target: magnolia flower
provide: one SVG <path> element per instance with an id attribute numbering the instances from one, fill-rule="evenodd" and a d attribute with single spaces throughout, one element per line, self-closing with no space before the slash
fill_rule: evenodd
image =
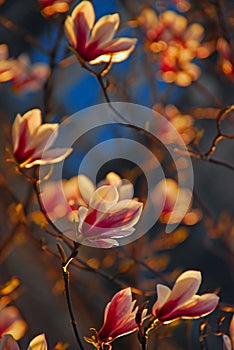
<path id="1" fill-rule="evenodd" d="M 70 6 L 70 0 L 39 0 L 39 4 L 42 10 L 43 11 L 41 11 L 44 16 L 51 16 L 58 13 L 64 13 L 68 11 Z"/>
<path id="2" fill-rule="evenodd" d="M 156 208 L 159 210 L 163 204 L 160 216 L 160 222 L 168 224 L 173 224 L 182 222 L 188 225 L 193 225 L 197 223 L 201 218 L 201 212 L 197 209 L 191 209 L 191 202 L 192 194 L 190 190 L 185 188 L 180 188 L 175 180 L 170 178 L 167 178 L 160 181 L 156 186 L 152 192 L 152 200 Z M 186 162 L 186 160 L 183 161 Z"/>
<path id="3" fill-rule="evenodd" d="M 12 128 L 12 132 L 13 154 L 16 160 L 19 164 L 21 168 L 30 168 L 35 165 L 40 165 L 57 163 L 65 159 L 72 151 L 72 149 L 58 148 L 54 149 L 50 149 L 58 135 L 58 124 L 42 124 L 41 111 L 38 109 L 32 109 L 23 115 L 17 114 Z"/>
<path id="4" fill-rule="evenodd" d="M 88 207 L 90 199 L 96 188 L 92 181 L 86 176 L 81 174 L 67 180 L 63 179 L 62 181 L 50 181 L 41 185 L 41 198 L 45 209 L 47 213 L 52 220 L 56 220 L 65 216 L 74 221 L 74 215 L 81 206 Z M 109 172 L 106 176 L 104 180 L 98 183 L 97 187 L 104 185 L 111 185 L 116 187 L 119 197 L 119 201 L 125 199 L 133 199 L 134 190 L 133 186 L 129 181 L 121 179 L 119 175 L 113 172 Z"/>
<path id="5" fill-rule="evenodd" d="M 136 43 L 136 39 L 122 38 L 113 39 L 114 36 L 120 24 L 119 14 L 107 15 L 99 19 L 94 26 L 95 18 L 95 14 L 93 6 L 90 1 L 83 1 L 77 5 L 70 16 L 69 15 L 65 22 L 65 32 L 71 45 L 82 60 L 90 63 L 91 64 L 98 64 L 102 62 L 120 62 L 126 59 L 134 49 Z"/>
<path id="6" fill-rule="evenodd" d="M 23 54 L 18 57 L 16 61 L 16 73 L 11 82 L 11 88 L 16 92 L 32 92 L 37 90 L 41 88 L 44 84 L 50 73 L 50 69 L 48 65 L 44 63 L 38 63 L 31 65 L 28 55 Z"/>
<path id="7" fill-rule="evenodd" d="M 97 340 L 96 338 L 96 343 L 100 344 L 109 344 L 117 338 L 122 336 L 133 332 L 138 329 L 138 325 L 137 325 L 135 320 L 138 307 L 135 307 L 136 300 L 132 301 L 132 297 L 131 288 L 125 288 L 114 295 L 110 302 L 106 305 L 104 316 L 104 322 L 102 327 L 96 334 Z M 142 319 L 144 318 L 147 312 L 147 309 L 144 309 L 142 313 Z M 95 340 L 86 338 L 87 341 L 93 343 Z"/>
<path id="8" fill-rule="evenodd" d="M 16 61 L 13 59 L 9 59 L 8 56 L 8 46 L 5 44 L 1 44 L 0 47 L 0 83 L 10 81 L 16 74 L 17 69 L 16 68 Z"/>
<path id="9" fill-rule="evenodd" d="M 91 196 L 95 190 L 95 187 L 91 180 L 86 176 L 82 174 L 73 177 L 68 180 L 63 179 L 62 181 L 51 181 L 47 182 L 41 186 L 41 198 L 45 209 L 47 213 L 52 220 L 56 220 L 63 217 L 68 215 L 71 220 L 74 220 L 74 215 L 70 215 L 72 210 L 72 214 L 76 212 L 80 206 L 88 207 L 89 200 Z"/>
<path id="10" fill-rule="evenodd" d="M 88 207 L 80 207 L 78 211 L 79 222 L 78 227 L 78 231 L 76 239 L 80 242 L 89 245 L 94 245 L 98 247 L 107 248 L 118 245 L 117 238 L 127 237 L 135 231 L 133 227 L 138 221 L 141 214 L 143 204 L 138 202 L 135 200 L 124 199 L 119 201 L 119 195 L 115 186 L 105 185 L 95 190 L 90 199 Z"/>
<path id="11" fill-rule="evenodd" d="M 230 338 L 228 335 L 224 334 L 223 337 L 223 350 L 233 350 L 234 348 L 234 316 L 233 314 L 230 324 Z"/>
<path id="12" fill-rule="evenodd" d="M 26 323 L 22 318 L 17 308 L 13 306 L 8 306 L 2 307 L 1 305 L 0 314 L 0 338 L 5 334 L 10 334 L 15 337 L 14 338 L 18 340 L 19 339 L 25 334 L 27 328 L 27 324 Z"/>
<path id="13" fill-rule="evenodd" d="M 185 319 L 197 319 L 210 313 L 218 306 L 219 297 L 213 293 L 207 293 L 200 296 L 196 294 L 197 291 L 201 283 L 201 272 L 190 270 L 183 273 L 178 277 L 172 290 L 166 286 L 159 284 L 157 286 L 157 292 L 158 298 L 152 309 L 152 315 L 156 317 L 159 322 L 166 324 L 180 318 Z"/>
<path id="14" fill-rule="evenodd" d="M 27 350 L 47 350 L 47 344 L 46 339 L 44 334 L 41 334 L 37 336 L 30 342 L 28 348 L 27 346 Z M 11 335 L 7 334 L 2 338 L 0 346 L 0 350 L 20 350 L 20 349 L 17 343 L 13 337 Z"/>

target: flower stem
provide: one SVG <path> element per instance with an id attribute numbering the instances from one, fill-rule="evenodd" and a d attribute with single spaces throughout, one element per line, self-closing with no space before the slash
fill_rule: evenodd
<path id="1" fill-rule="evenodd" d="M 78 250 L 79 244 L 75 243 L 74 244 L 74 248 L 69 258 L 64 262 L 62 262 L 62 269 L 64 282 L 65 290 L 65 294 L 68 308 L 71 322 L 74 334 L 77 342 L 79 346 L 80 350 L 84 350 L 83 344 L 82 344 L 77 327 L 77 323 L 75 319 L 72 303 L 69 285 L 69 274 L 68 267 L 69 265 L 76 256 L 78 254 Z"/>

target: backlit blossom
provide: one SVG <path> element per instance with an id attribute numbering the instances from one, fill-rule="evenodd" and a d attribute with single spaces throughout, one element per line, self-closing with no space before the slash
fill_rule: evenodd
<path id="1" fill-rule="evenodd" d="M 19 339 L 25 334 L 27 328 L 27 324 L 26 323 L 22 318 L 18 310 L 15 306 L 3 306 L 5 307 L 0 306 L 0 338 L 4 336 L 4 334 L 10 334 L 15 337 L 14 338 L 18 340 Z"/>
<path id="2" fill-rule="evenodd" d="M 57 163 L 63 160 L 71 153 L 72 149 L 57 148 L 53 149 L 51 147 L 58 135 L 59 128 L 58 124 L 42 124 L 41 111 L 38 109 L 32 109 L 23 115 L 17 114 L 12 128 L 12 132 L 13 154 L 16 160 L 19 164 L 21 168 L 30 168 L 35 165 L 40 165 Z"/>
<path id="3" fill-rule="evenodd" d="M 169 323 L 179 318 L 186 319 L 196 319 L 211 313 L 217 306 L 219 301 L 219 297 L 213 293 L 207 293 L 200 296 L 196 294 L 201 283 L 201 273 L 198 271 L 190 270 L 181 274 L 177 279 L 172 290 L 166 286 L 159 284 L 157 286 L 157 300 L 153 306 L 152 311 L 152 315 L 162 323 Z"/>
<path id="4" fill-rule="evenodd" d="M 17 58 L 16 63 L 16 73 L 11 82 L 11 87 L 14 92 L 21 93 L 32 92 L 37 90 L 41 88 L 44 84 L 50 73 L 50 69 L 47 64 L 43 63 L 38 63 L 31 65 L 30 61 L 27 55 L 23 54 Z"/>
<path id="5" fill-rule="evenodd" d="M 47 350 L 47 344 L 46 339 L 44 334 L 41 334 L 32 339 L 27 348 L 27 350 Z M 17 343 L 13 337 L 11 335 L 7 334 L 2 338 L 0 346 L 0 350 L 20 350 L 20 349 Z"/>
<path id="6" fill-rule="evenodd" d="M 9 81 L 15 76 L 17 72 L 16 66 L 16 60 L 8 58 L 8 46 L 5 44 L 1 44 L 0 47 L 0 83 Z"/>
<path id="7" fill-rule="evenodd" d="M 143 204 L 135 200 L 125 199 L 119 201 L 119 195 L 116 186 L 105 185 L 96 189 L 90 199 L 88 207 L 80 207 L 78 211 L 79 222 L 78 227 L 78 231 L 76 239 L 80 242 L 89 245 L 94 245 L 103 248 L 109 248 L 113 246 L 117 246 L 118 244 L 117 238 L 127 237 L 135 231 L 133 227 L 138 221 L 141 214 Z"/>
<path id="8" fill-rule="evenodd" d="M 193 225 L 197 223 L 201 217 L 201 212 L 197 209 L 191 209 L 191 205 L 190 201 L 191 195 L 191 190 L 184 188 L 179 188 L 178 183 L 174 180 L 170 178 L 166 178 L 168 179 L 161 180 L 156 186 L 152 193 L 152 199 L 154 204 L 156 208 L 160 208 L 163 202 L 163 207 L 161 211 L 160 217 L 160 221 L 167 224 L 173 224 L 182 222 L 188 225 Z M 181 162 L 186 162 L 186 159 L 181 158 Z"/>
<path id="9" fill-rule="evenodd" d="M 133 332 L 138 329 L 138 327 L 135 320 L 138 307 L 135 307 L 136 300 L 132 302 L 132 294 L 130 288 L 125 288 L 115 294 L 111 300 L 107 305 L 105 309 L 103 326 L 101 328 L 96 334 L 97 339 L 96 340 L 97 344 L 109 344 L 117 338 L 122 336 Z M 142 314 L 142 319 L 146 314 L 147 310 L 145 308 Z M 94 339 L 90 339 L 86 338 L 89 342 L 95 342 Z"/>
<path id="10" fill-rule="evenodd" d="M 70 6 L 70 0 L 39 0 L 39 4 L 42 10 L 41 11 L 44 16 L 51 16 L 58 13 L 64 13 L 68 11 Z"/>
<path id="11" fill-rule="evenodd" d="M 69 214 L 70 219 L 73 220 L 75 215 L 70 215 L 72 209 L 72 212 L 77 214 L 77 211 L 80 206 L 88 207 L 89 199 L 90 201 L 91 196 L 95 190 L 95 187 L 91 180 L 86 176 L 82 174 L 71 178 L 67 180 L 63 179 L 62 182 L 56 181 L 49 181 L 42 185 L 41 196 L 44 208 L 51 219 L 54 220 L 61 218 Z"/>
<path id="12" fill-rule="evenodd" d="M 44 207 L 47 213 L 52 220 L 55 220 L 67 216 L 73 221 L 74 219 L 74 215 L 81 206 L 88 207 L 90 199 L 96 188 L 92 181 L 87 176 L 80 174 L 67 180 L 63 178 L 62 182 L 58 181 L 49 181 L 41 185 L 41 196 Z M 134 190 L 133 186 L 129 181 L 121 179 L 119 175 L 113 172 L 111 172 L 106 175 L 105 179 L 97 184 L 97 188 L 104 185 L 111 185 L 116 187 L 119 197 L 119 201 L 123 199 L 133 199 Z"/>
<path id="13" fill-rule="evenodd" d="M 126 60 L 134 48 L 136 43 L 136 39 L 126 38 L 121 38 L 113 39 L 119 27 L 120 21 L 118 13 L 101 17 L 94 25 L 95 19 L 95 14 L 93 6 L 90 1 L 83 1 L 77 5 L 70 16 L 69 15 L 65 22 L 65 32 L 70 43 L 81 59 L 92 64 L 98 64 L 102 62 L 120 62 Z"/>
<path id="14" fill-rule="evenodd" d="M 147 8 L 142 11 L 139 20 L 145 30 L 147 39 L 147 43 L 146 47 L 153 53 L 158 55 L 159 60 L 160 72 L 163 80 L 169 83 L 174 83 L 180 86 L 188 86 L 200 76 L 200 68 L 191 61 L 195 58 L 206 58 L 211 52 L 211 47 L 207 44 L 200 44 L 203 37 L 204 29 L 200 24 L 196 23 L 189 25 L 186 18 L 172 11 L 165 11 L 158 17 L 152 8 Z"/>

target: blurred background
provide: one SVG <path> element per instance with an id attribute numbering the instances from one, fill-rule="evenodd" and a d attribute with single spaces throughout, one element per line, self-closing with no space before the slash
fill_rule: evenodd
<path id="1" fill-rule="evenodd" d="M 222 137 L 208 158 L 203 156 L 210 151 L 220 125 L 222 135 L 234 135 L 234 112 L 228 112 L 219 124 L 217 118 L 223 110 L 233 104 L 234 58 L 234 10 L 233 1 L 206 0 L 192 1 L 181 0 L 161 1 L 94 0 L 93 4 L 97 19 L 107 14 L 120 13 L 121 24 L 117 36 L 137 38 L 136 48 L 127 60 L 113 65 L 104 79 L 110 100 L 135 103 L 151 108 L 165 116 L 179 132 L 191 153 L 194 175 L 194 191 L 192 203 L 188 213 L 174 232 L 170 234 L 165 233 L 168 207 L 164 210 L 160 218 L 148 234 L 128 245 L 110 249 L 100 249 L 81 247 L 75 266 L 70 267 L 71 293 L 79 330 L 82 336 L 91 336 L 90 328 L 101 329 L 105 305 L 118 290 L 131 285 L 135 298 L 141 303 L 149 299 L 149 310 L 156 298 L 155 286 L 158 282 L 172 286 L 179 273 L 189 269 L 201 270 L 203 277 L 200 293 L 217 291 L 221 300 L 219 308 L 204 320 L 209 324 L 205 331 L 210 335 L 199 341 L 202 320 L 177 322 L 150 335 L 149 349 L 222 349 L 222 339 L 215 332 L 228 332 L 234 301 L 234 264 L 233 191 L 234 150 L 232 137 Z M 33 108 L 41 108 L 45 122 L 62 122 L 69 116 L 87 107 L 107 101 L 96 78 L 81 66 L 69 49 L 62 25 L 68 13 L 46 13 L 41 1 L 32 0 L 1 1 L 0 13 L 0 63 L 1 172 L 0 177 L 1 196 L 0 282 L 2 286 L 14 276 L 19 279 L 20 284 L 10 297 L 11 304 L 16 306 L 27 325 L 27 331 L 19 341 L 24 349 L 31 339 L 39 333 L 45 333 L 51 349 L 59 342 L 69 345 L 70 350 L 77 348 L 74 338 L 65 301 L 61 265 L 56 246 L 58 240 L 43 229 L 45 219 L 41 214 L 31 183 L 17 172 L 13 163 L 6 162 L 7 150 L 11 148 L 11 127 L 17 112 L 22 114 Z M 74 152 L 65 162 L 63 173 L 65 179 L 76 176 L 79 163 L 93 144 L 120 134 L 144 144 L 154 153 L 165 170 L 165 175 L 176 183 L 175 169 L 163 145 L 124 127 L 120 128 L 99 128 L 74 145 Z M 145 177 L 140 167 L 129 161 L 118 159 L 104 163 L 98 172 L 97 183 L 105 178 L 108 172 L 112 171 L 134 183 L 135 195 L 142 202 L 146 201 L 147 185 Z M 135 334 L 114 341 L 113 349 L 141 349 Z M 70 1 L 68 8 L 69 14 L 79 1 Z M 167 196 L 172 196 L 177 186 L 172 186 Z M 165 144 L 170 141 L 165 133 Z M 100 72 L 102 67 L 96 66 L 96 71 Z M 85 350 L 92 346 L 85 344 Z"/>

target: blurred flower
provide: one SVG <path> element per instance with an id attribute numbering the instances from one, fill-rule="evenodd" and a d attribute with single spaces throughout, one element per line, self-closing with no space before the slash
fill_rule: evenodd
<path id="1" fill-rule="evenodd" d="M 228 76 L 233 80 L 234 80 L 234 61 L 231 48 L 227 41 L 223 38 L 219 38 L 217 44 L 217 51 L 219 52 L 220 56 L 220 62 L 223 73 Z"/>
<path id="2" fill-rule="evenodd" d="M 153 109 L 164 116 L 176 130 L 180 135 L 186 145 L 190 143 L 196 136 L 196 130 L 194 126 L 194 120 L 192 116 L 188 114 L 182 114 L 176 106 L 172 105 L 163 106 L 162 104 L 158 103 L 153 106 Z M 177 142 L 170 128 L 166 129 L 160 130 L 160 137 L 162 142 L 168 144 Z"/>
<path id="3" fill-rule="evenodd" d="M 50 69 L 47 64 L 42 63 L 38 63 L 31 65 L 28 55 L 23 54 L 18 57 L 16 61 L 16 73 L 11 82 L 11 86 L 14 92 L 21 93 L 32 92 L 37 90 L 41 88 L 44 84 L 50 73 Z"/>
<path id="4" fill-rule="evenodd" d="M 96 188 L 92 181 L 86 176 L 80 173 L 80 175 L 73 177 L 68 180 L 62 180 L 62 182 L 56 181 L 49 181 L 42 185 L 41 196 L 44 207 L 46 209 L 47 213 L 52 220 L 58 219 L 68 215 L 70 220 L 74 220 L 74 214 L 77 215 L 79 206 L 88 207 L 90 199 Z M 111 185 L 116 187 L 119 197 L 119 201 L 123 199 L 132 199 L 133 197 L 134 189 L 132 184 L 126 180 L 121 179 L 119 175 L 113 172 L 109 172 L 104 180 L 98 183 L 97 187 L 104 185 Z"/>
<path id="5" fill-rule="evenodd" d="M 164 80 L 169 83 L 174 83 L 180 86 L 188 86 L 200 76 L 200 69 L 195 64 L 191 62 L 194 58 L 206 58 L 211 52 L 211 47 L 207 44 L 200 44 L 203 37 L 204 29 L 200 24 L 196 23 L 189 25 L 186 18 L 172 11 L 166 11 L 159 16 L 157 16 L 154 10 L 150 8 L 145 8 L 140 15 L 139 20 L 145 30 L 148 41 L 147 46 L 149 50 L 156 54 L 160 54 L 159 61 L 161 75 Z"/>
<path id="6" fill-rule="evenodd" d="M 27 350 L 47 350 L 47 344 L 46 339 L 44 334 L 41 334 L 37 336 L 30 342 L 28 348 L 27 346 Z M 17 343 L 13 337 L 11 335 L 7 334 L 2 338 L 0 346 L 0 350 L 20 350 L 20 349 Z"/>
<path id="7" fill-rule="evenodd" d="M 27 329 L 27 325 L 25 321 L 22 318 L 17 308 L 13 306 L 2 306 L 1 304 L 0 309 L 0 339 L 5 334 L 10 334 L 15 337 L 14 338 L 18 340 L 18 339 L 22 338 L 25 333 Z"/>
<path id="8" fill-rule="evenodd" d="M 17 114 L 17 115 L 13 124 L 12 131 L 13 155 L 21 168 L 30 168 L 35 165 L 53 164 L 64 160 L 72 151 L 72 149 L 58 148 L 54 149 L 50 149 L 58 135 L 59 128 L 58 124 L 42 124 L 41 111 L 38 109 L 32 109 L 23 115 Z"/>
<path id="9" fill-rule="evenodd" d="M 77 214 L 77 211 L 80 206 L 84 206 L 87 207 L 92 194 L 95 190 L 95 187 L 91 180 L 86 176 L 81 174 L 77 176 L 73 177 L 68 180 L 62 180 L 62 182 L 56 181 L 50 181 L 42 185 L 41 196 L 44 208 L 51 219 L 54 220 L 64 217 L 64 216 L 69 215 L 71 220 L 73 220 L 75 216 L 71 215 L 71 211 Z"/>
<path id="10" fill-rule="evenodd" d="M 123 199 L 119 201 L 119 195 L 115 186 L 105 185 L 96 189 L 92 195 L 89 202 L 88 208 L 82 206 L 79 208 L 78 213 L 79 220 L 77 237 L 73 240 L 78 240 L 79 242 L 94 245 L 103 248 L 108 248 L 119 245 L 116 238 L 127 237 L 135 231 L 133 227 L 138 221 L 141 214 L 143 204 L 135 200 Z"/>
<path id="11" fill-rule="evenodd" d="M 233 350 L 234 348 L 234 316 L 233 314 L 230 324 L 230 338 L 228 335 L 224 334 L 223 337 L 223 350 Z"/>
<path id="12" fill-rule="evenodd" d="M 96 24 L 94 24 L 95 20 L 95 14 L 93 6 L 90 1 L 83 1 L 77 5 L 70 16 L 69 15 L 65 22 L 65 32 L 70 43 L 81 60 L 88 62 L 91 64 L 98 64 L 102 62 L 120 62 L 126 60 L 134 48 L 136 43 L 136 39 L 122 38 L 113 39 L 114 36 L 119 26 L 120 20 L 118 14 L 108 15 L 104 16 L 98 20 Z"/>
<path id="13" fill-rule="evenodd" d="M 160 221 L 167 224 L 173 224 L 182 222 L 188 225 L 193 225 L 197 223 L 201 218 L 201 212 L 197 209 L 192 210 L 189 201 L 191 197 L 191 190 L 184 188 L 180 188 L 175 180 L 169 178 L 161 180 L 156 186 L 152 193 L 152 200 L 156 208 L 161 208 L 163 202 L 163 206 L 160 217 Z M 186 162 L 186 159 L 183 160 Z M 182 157 L 181 160 L 182 163 Z"/>
<path id="14" fill-rule="evenodd" d="M 13 59 L 9 59 L 8 56 L 8 46 L 5 44 L 1 44 L 0 47 L 0 83 L 2 82 L 6 82 L 10 80 L 15 76 L 17 72 L 16 65 L 16 61 Z"/>
<path id="15" fill-rule="evenodd" d="M 207 293 L 200 296 L 196 294 L 197 291 L 201 283 L 201 273 L 198 271 L 188 270 L 178 277 L 172 290 L 166 286 L 159 284 L 157 286 L 157 300 L 153 306 L 152 311 L 152 315 L 156 317 L 159 322 L 166 324 L 180 318 L 185 319 L 197 319 L 210 313 L 218 306 L 219 297 L 213 293 Z"/>
<path id="16" fill-rule="evenodd" d="M 39 4 L 42 10 L 41 11 L 44 16 L 51 16 L 58 13 L 63 13 L 68 12 L 70 5 L 70 1 L 72 0 L 38 0 L 39 2 Z"/>
<path id="17" fill-rule="evenodd" d="M 107 345 L 113 341 L 117 338 L 122 336 L 133 332 L 138 329 L 138 325 L 137 325 L 135 320 L 138 307 L 135 307 L 136 300 L 132 301 L 132 294 L 130 288 L 126 288 L 116 293 L 109 303 L 107 305 L 105 309 L 104 318 L 104 322 L 102 327 L 96 334 L 96 343 L 101 344 L 105 344 Z M 87 342 L 95 343 L 95 338 L 92 339 L 86 338 Z M 145 308 L 142 314 L 142 320 L 148 311 Z"/>

